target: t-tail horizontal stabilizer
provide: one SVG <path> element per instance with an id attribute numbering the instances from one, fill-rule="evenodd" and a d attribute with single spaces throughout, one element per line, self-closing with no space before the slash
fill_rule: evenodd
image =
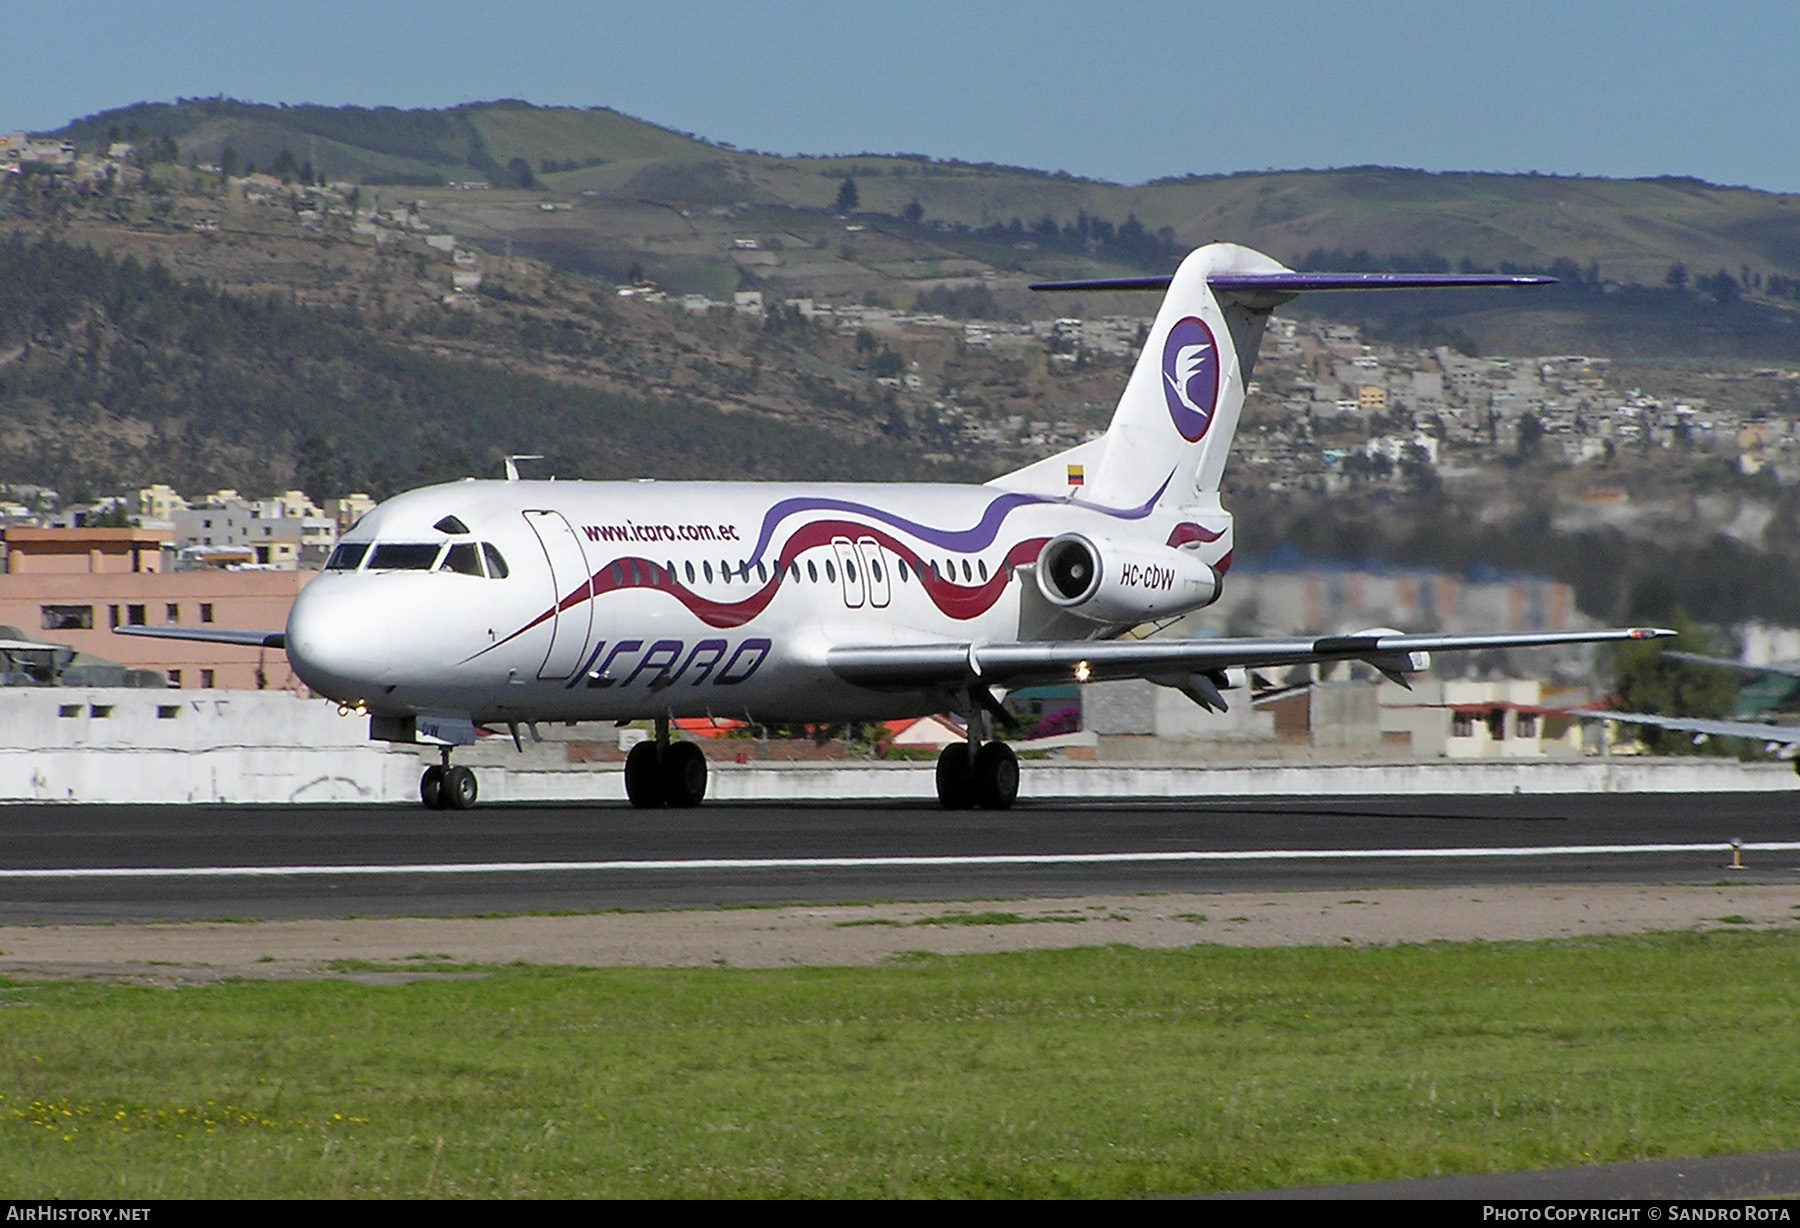
<path id="1" fill-rule="evenodd" d="M 1322 273 L 1289 271 L 1260 273 L 1217 272 L 1207 277 L 1207 285 L 1216 292 L 1258 292 L 1288 294 L 1315 291 L 1434 289 L 1536 286 L 1557 284 L 1558 278 L 1539 275 L 1368 273 Z M 1159 276 L 1039 282 L 1028 287 L 1037 291 L 1167 291 L 1173 280 L 1173 274 Z"/>
<path id="2" fill-rule="evenodd" d="M 1192 251 L 1171 275 L 1039 282 L 1030 288 L 1051 291 L 1165 291 L 1105 437 L 996 481 L 996 485 L 1043 491 L 1079 492 L 1069 496 L 1104 506 L 1132 507 L 1151 497 L 1158 508 L 1213 507 L 1267 319 L 1272 310 L 1303 292 L 1533 287 L 1555 283 L 1555 278 L 1532 274 L 1303 272 L 1292 270 L 1265 254 L 1235 244 L 1215 243 Z"/>

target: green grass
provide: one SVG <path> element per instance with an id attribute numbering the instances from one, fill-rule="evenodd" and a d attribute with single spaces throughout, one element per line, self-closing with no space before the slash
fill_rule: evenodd
<path id="1" fill-rule="evenodd" d="M 243 982 L 170 990 L 95 984 L 11 984 L 0 988 L 0 1187 L 5 1197 L 773 1195 L 1143 1195 L 1513 1169 L 1800 1146 L 1799 939 L 1764 932 L 1725 932 L 1561 943 L 1157 952 L 1122 948 L 910 960 L 868 969 L 494 970 L 484 979 L 374 986 L 334 981 Z"/>

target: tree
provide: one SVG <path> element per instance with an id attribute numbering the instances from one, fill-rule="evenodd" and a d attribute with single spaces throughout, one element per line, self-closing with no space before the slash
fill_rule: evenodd
<path id="1" fill-rule="evenodd" d="M 1521 458 L 1532 459 L 1538 455 L 1545 432 L 1542 422 L 1534 413 L 1527 413 L 1520 419 L 1518 435 L 1518 451 Z"/>
<path id="2" fill-rule="evenodd" d="M 840 186 L 837 194 L 835 206 L 837 213 L 849 213 L 857 209 L 859 201 L 858 191 L 853 177 L 846 176 Z"/>
<path id="3" fill-rule="evenodd" d="M 1614 678 L 1615 705 L 1618 710 L 1680 717 L 1719 718 L 1727 715 L 1736 699 L 1736 685 L 1727 670 L 1669 659 L 1664 652 L 1665 646 L 1702 655 L 1714 652 L 1710 636 L 1691 622 L 1679 609 L 1670 623 L 1677 634 L 1674 641 L 1641 641 L 1627 644 L 1616 650 Z M 1653 752 L 1669 754 L 1730 754 L 1730 746 L 1709 742 L 1696 747 L 1691 734 L 1643 726 L 1635 728 L 1638 739 Z"/>
<path id="4" fill-rule="evenodd" d="M 1688 274 L 1684 264 L 1678 261 L 1670 266 L 1665 276 L 1665 283 L 1678 293 L 1684 292 L 1687 284 Z"/>
<path id="5" fill-rule="evenodd" d="M 909 224 L 917 225 L 923 220 L 924 210 L 918 199 L 914 199 L 903 209 L 903 216 Z"/>

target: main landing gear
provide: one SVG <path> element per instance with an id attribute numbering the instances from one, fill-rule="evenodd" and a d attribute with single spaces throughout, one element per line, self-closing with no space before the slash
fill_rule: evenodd
<path id="1" fill-rule="evenodd" d="M 1006 743 L 991 741 L 978 745 L 972 737 L 968 742 L 953 743 L 943 748 L 937 763 L 936 786 L 939 799 L 944 808 L 955 810 L 976 807 L 1001 810 L 1010 809 L 1017 797 L 1020 777 L 1017 757 Z"/>
<path id="2" fill-rule="evenodd" d="M 654 740 L 638 743 L 628 753 L 624 773 L 625 788 L 631 804 L 638 808 L 674 807 L 687 808 L 699 805 L 705 797 L 708 777 L 707 762 L 699 746 L 691 742 L 671 743 L 666 717 L 655 720 L 656 736 Z"/>
<path id="3" fill-rule="evenodd" d="M 450 766 L 450 747 L 442 747 L 442 763 L 425 768 L 420 783 L 420 797 L 426 808 L 436 810 L 466 810 L 472 808 L 477 800 L 478 788 L 475 775 L 470 768 Z"/>

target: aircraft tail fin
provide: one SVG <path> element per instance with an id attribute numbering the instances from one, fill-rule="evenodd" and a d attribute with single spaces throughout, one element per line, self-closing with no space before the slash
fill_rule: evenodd
<path id="1" fill-rule="evenodd" d="M 1181 507 L 1217 492 L 1268 317 L 1275 307 L 1306 291 L 1512 286 L 1554 283 L 1555 278 L 1513 275 L 1304 273 L 1292 271 L 1266 255 L 1236 244 L 1214 243 L 1195 250 L 1168 276 L 1038 283 L 1032 289 L 1105 291 L 1161 289 L 1167 291 L 1105 436 L 1080 465 L 1079 486 L 1071 464 L 1070 493 L 1081 500 L 1114 506 L 1138 506 L 1153 496 L 1158 506 Z M 999 480 L 1043 476 L 1029 468 Z"/>

